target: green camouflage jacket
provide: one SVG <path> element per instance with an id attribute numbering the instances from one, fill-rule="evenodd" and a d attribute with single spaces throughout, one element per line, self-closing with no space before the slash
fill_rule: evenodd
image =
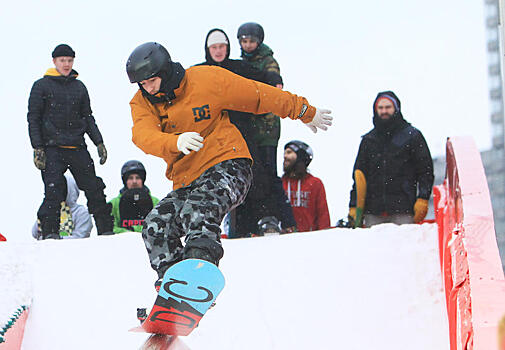
<path id="1" fill-rule="evenodd" d="M 258 146 L 277 146 L 280 135 L 280 118 L 272 113 L 266 113 L 268 114 L 259 115 L 252 119 L 252 126 L 256 131 L 256 141 Z M 261 71 L 272 71 L 280 74 L 280 69 L 278 63 L 273 57 L 273 52 L 267 45 L 262 43 L 259 47 L 255 55 L 251 57 L 247 57 L 242 51 L 242 58 L 249 63 L 255 68 Z"/>

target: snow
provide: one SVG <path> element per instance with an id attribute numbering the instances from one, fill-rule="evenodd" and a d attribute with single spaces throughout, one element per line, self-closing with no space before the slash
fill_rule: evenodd
<path id="1" fill-rule="evenodd" d="M 31 273 L 31 263 L 28 257 L 33 254 L 34 249 L 34 245 L 26 244 L 8 244 L 4 242 L 0 242 L 0 333 L 0 337 L 2 336 L 1 332 L 11 319 L 17 317 L 23 306 L 29 306 L 31 302 L 32 294 L 31 282 L 32 278 Z M 22 256 L 18 253 L 23 250 Z"/>
<path id="2" fill-rule="evenodd" d="M 396 226 L 391 223 L 368 229 L 333 229 L 316 232 L 223 241 L 226 254 L 219 265 L 226 279 L 226 287 L 217 300 L 217 305 L 206 314 L 197 329 L 188 337 L 181 337 L 181 341 L 192 350 L 203 349 L 417 349 L 449 349 L 448 328 L 438 255 L 437 230 L 434 224 Z M 29 245 L 5 243 L 1 248 L 17 260 L 29 262 L 32 270 L 33 300 L 22 350 L 92 349 L 138 349 L 147 338 L 148 334 L 128 332 L 130 328 L 137 326 L 136 307 L 151 307 L 155 297 L 154 282 L 156 275 L 150 268 L 142 237 L 134 232 L 114 236 L 96 237 L 80 240 L 42 241 Z M 19 293 L 19 289 L 2 289 L 2 299 L 11 298 Z M 11 272 L 7 269 L 1 269 L 0 279 Z M 26 286 L 29 281 L 17 281 Z"/>

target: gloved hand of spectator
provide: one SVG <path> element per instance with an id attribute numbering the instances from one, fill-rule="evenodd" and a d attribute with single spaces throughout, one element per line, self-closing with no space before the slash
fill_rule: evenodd
<path id="1" fill-rule="evenodd" d="M 42 148 L 35 148 L 33 154 L 33 160 L 36 167 L 40 170 L 44 170 L 46 166 L 46 157 L 45 150 Z"/>
<path id="2" fill-rule="evenodd" d="M 428 209 L 428 200 L 420 198 L 418 198 L 415 203 L 414 206 L 414 222 L 416 223 L 420 223 L 426 217 Z"/>
<path id="3" fill-rule="evenodd" d="M 288 227 L 283 229 L 282 230 L 281 234 L 287 234 L 297 232 L 297 230 L 296 226 L 290 226 L 292 227 Z"/>
<path id="4" fill-rule="evenodd" d="M 177 140 L 177 149 L 186 155 L 193 151 L 198 152 L 203 146 L 203 137 L 201 137 L 199 133 L 195 132 L 187 132 L 180 134 Z"/>
<path id="5" fill-rule="evenodd" d="M 100 164 L 102 164 L 102 165 L 106 162 L 107 156 L 107 151 L 103 143 L 100 143 L 97 147 L 99 158 L 100 156 Z"/>
<path id="6" fill-rule="evenodd" d="M 331 126 L 333 117 L 329 115 L 332 112 L 329 110 L 316 108 L 316 113 L 312 121 L 305 124 L 315 133 L 317 133 L 317 129 L 327 130 L 329 125 L 330 126 Z"/>

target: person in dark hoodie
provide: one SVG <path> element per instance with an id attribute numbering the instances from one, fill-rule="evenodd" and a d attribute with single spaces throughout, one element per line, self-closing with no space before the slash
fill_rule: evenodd
<path id="1" fill-rule="evenodd" d="M 52 53 L 54 68 L 50 68 L 43 77 L 34 83 L 30 93 L 27 117 L 31 144 L 34 150 L 34 164 L 41 172 L 45 188 L 45 196 L 37 214 L 41 223 L 42 239 L 59 239 L 60 204 L 66 198 L 65 170 L 70 170 L 79 188 L 84 191 L 88 201 L 89 212 L 93 215 L 99 235 L 112 233 L 113 219 L 110 205 L 106 203 L 104 191 L 105 185 L 100 177 L 96 177 L 94 163 L 87 149 L 84 134 L 88 135 L 97 147 L 101 165 L 107 160 L 107 152 L 100 132 L 91 111 L 89 97 L 86 87 L 77 77 L 77 72 L 72 69 L 76 53 L 67 44 L 59 44 Z"/>
<path id="2" fill-rule="evenodd" d="M 277 72 L 264 72 L 257 69 L 247 62 L 229 58 L 230 52 L 230 43 L 227 35 L 222 29 L 214 28 L 209 31 L 205 40 L 205 61 L 194 66 L 206 65 L 211 66 L 219 66 L 243 77 L 275 86 L 282 83 L 282 78 Z M 254 129 L 252 128 L 251 115 L 248 113 L 234 111 L 229 113 L 230 121 L 239 129 L 246 141 L 252 153 L 255 153 L 255 135 L 253 135 Z"/>
<path id="3" fill-rule="evenodd" d="M 134 160 L 130 160 L 125 162 L 121 169 L 121 176 L 124 187 L 120 191 L 119 195 L 111 200 L 112 208 L 112 213 L 114 217 L 114 233 L 133 232 L 142 232 L 142 226 L 147 215 L 159 201 L 156 197 L 152 196 L 149 189 L 145 184 L 146 176 L 146 171 L 144 166 L 140 161 Z"/>
<path id="4" fill-rule="evenodd" d="M 265 216 L 274 216 L 280 221 L 284 232 L 292 232 L 296 230 L 296 223 L 290 203 L 283 189 L 280 178 L 275 179 L 270 169 L 271 165 L 266 164 L 261 152 L 258 148 L 257 135 L 257 129 L 254 125 L 256 118 L 249 113 L 229 110 L 228 114 L 231 122 L 239 129 L 246 142 L 254 162 L 252 167 L 253 175 L 253 184 L 244 203 L 231 212 L 227 219 L 229 228 L 228 237 L 237 238 L 256 234 L 258 221 Z M 205 40 L 205 55 L 206 61 L 197 65 L 219 66 L 246 78 L 258 81 L 277 87 L 282 85 L 282 79 L 277 71 L 261 70 L 256 69 L 248 61 L 230 59 L 230 43 L 227 35 L 223 30 L 216 28 L 209 31 Z"/>
<path id="5" fill-rule="evenodd" d="M 434 179 L 432 158 L 427 144 L 421 132 L 405 120 L 401 112 L 401 102 L 391 90 L 378 93 L 373 105 L 373 120 L 374 128 L 363 136 L 353 170 L 354 183 L 350 194 L 349 213 L 349 219 L 355 227 L 362 227 L 362 222 L 366 228 L 381 223 L 394 223 L 398 224 L 417 223 L 421 222 L 426 216 Z"/>

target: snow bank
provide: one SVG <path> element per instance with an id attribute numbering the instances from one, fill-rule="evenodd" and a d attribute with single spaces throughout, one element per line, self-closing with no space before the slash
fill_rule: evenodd
<path id="1" fill-rule="evenodd" d="M 210 310 L 194 333 L 181 339 L 190 349 L 336 349 L 448 349 L 448 329 L 438 256 L 436 225 L 431 224 L 398 226 L 387 224 L 368 229 L 334 229 L 317 232 L 224 241 L 225 255 L 220 264 L 227 283 L 214 308 Z M 94 349 L 138 349 L 147 338 L 148 334 L 127 332 L 137 324 L 135 310 L 141 306 L 151 306 L 155 297 L 153 283 L 156 277 L 149 265 L 143 242 L 139 234 L 126 234 L 86 239 L 36 242 L 36 251 L 29 254 L 22 246 L 16 251 L 19 259 L 30 255 L 33 262 L 33 301 L 25 332 L 23 350 Z"/>
<path id="2" fill-rule="evenodd" d="M 31 268 L 32 264 L 31 257 L 33 256 L 34 246 L 30 244 L 15 244 L 8 242 L 4 242 L 0 244 L 0 288 L 1 292 L 0 303 L 0 343 L 3 343 L 5 334 L 8 332 L 26 308 L 30 307 L 32 296 L 31 277 Z"/>

